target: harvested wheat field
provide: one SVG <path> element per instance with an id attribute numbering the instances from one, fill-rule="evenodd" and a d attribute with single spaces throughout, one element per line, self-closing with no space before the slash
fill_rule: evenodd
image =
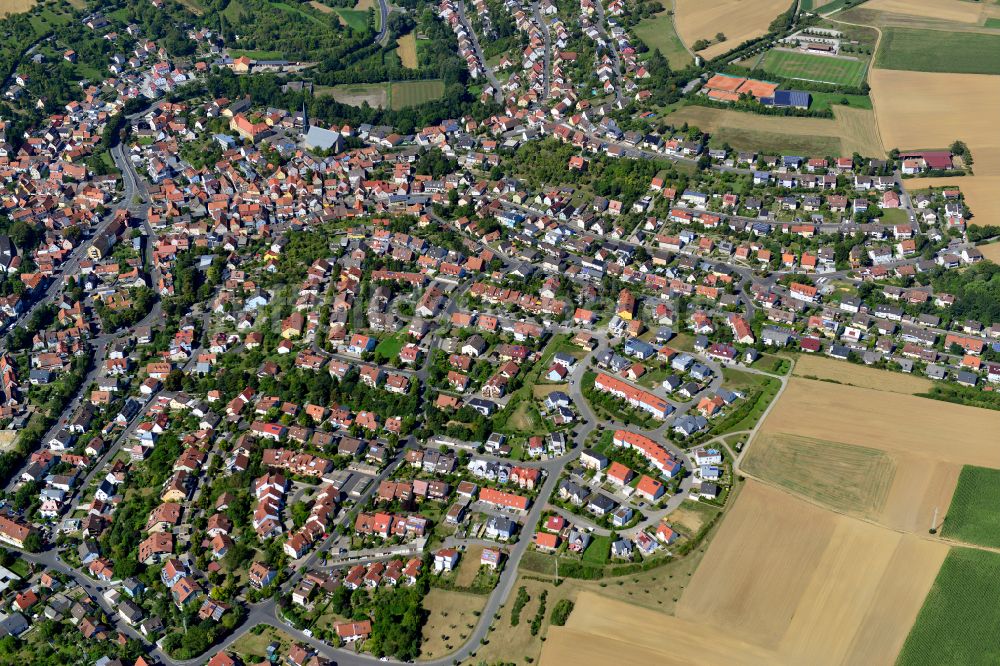
<path id="1" fill-rule="evenodd" d="M 4 16 L 12 14 L 22 13 L 31 10 L 37 3 L 33 0 L 0 0 L 0 16 Z"/>
<path id="2" fill-rule="evenodd" d="M 565 628 L 551 627 L 542 654 L 541 665 L 629 663 L 706 664 L 888 664 L 895 659 L 948 550 L 947 546 L 832 513 L 752 480 L 746 484 L 681 599 L 674 617 L 643 610 L 583 592 Z"/>
<path id="3" fill-rule="evenodd" d="M 418 62 L 416 42 L 416 35 L 412 32 L 397 39 L 397 45 L 396 52 L 400 58 L 402 65 L 408 69 L 418 69 Z"/>
<path id="4" fill-rule="evenodd" d="M 574 610 L 565 627 L 550 627 L 539 662 L 541 666 L 562 666 L 566 664 L 604 666 L 608 664 L 767 664 L 774 663 L 774 655 L 763 648 L 728 637 L 720 638 L 717 628 L 704 623 L 687 621 L 611 599 L 594 592 L 583 592 L 578 596 Z"/>
<path id="5" fill-rule="evenodd" d="M 864 9 L 889 13 L 963 23 L 975 24 L 983 20 L 985 3 L 976 3 L 963 0 L 870 0 L 864 4 Z"/>
<path id="6" fill-rule="evenodd" d="M 821 439 L 833 438 L 843 443 L 876 447 L 887 452 L 921 455 L 950 462 L 1000 468 L 1000 448 L 997 444 L 996 433 L 1000 432 L 1000 412 L 876 390 L 796 378 L 791 378 L 786 390 L 762 426 L 762 432 L 793 434 Z"/>
<path id="7" fill-rule="evenodd" d="M 694 621 L 700 618 L 719 628 L 721 633 L 774 650 L 777 661 L 788 663 L 831 664 L 846 663 L 889 663 L 895 658 L 948 550 L 947 546 L 832 513 L 750 480 L 726 520 L 678 606 L 677 617 Z"/>
<path id="8" fill-rule="evenodd" d="M 756 437 L 741 463 L 741 470 L 745 473 L 781 486 L 801 496 L 809 498 L 836 510 L 868 518 L 876 518 L 885 505 L 895 472 L 895 463 L 889 455 L 877 449 L 787 434 L 763 433 Z"/>
<path id="9" fill-rule="evenodd" d="M 333 13 L 335 9 L 317 0 L 311 0 L 308 4 L 322 13 Z"/>
<path id="10" fill-rule="evenodd" d="M 930 187 L 955 187 L 961 190 L 965 200 L 971 211 L 973 216 L 971 223 L 986 226 L 1000 226 L 1000 179 L 999 175 L 980 175 L 956 177 L 922 178 L 903 181 L 914 189 L 924 189 Z M 973 168 L 978 172 L 985 167 L 980 167 L 978 156 L 979 152 L 974 154 L 975 163 Z"/>
<path id="11" fill-rule="evenodd" d="M 974 160 L 973 170 L 976 176 L 1000 176 L 1000 137 L 993 115 L 982 110 L 1000 108 L 1000 75 L 937 73 L 872 69 L 869 78 L 876 117 L 883 142 L 887 149 L 895 147 L 902 150 L 923 149 L 944 149 L 957 139 L 964 141 L 971 150 Z"/>
<path id="12" fill-rule="evenodd" d="M 670 122 L 677 125 L 686 122 L 714 135 L 717 141 L 727 141 L 737 149 L 779 150 L 816 155 L 850 154 L 854 152 L 873 157 L 885 156 L 873 112 L 865 109 L 856 109 L 835 105 L 833 109 L 835 119 L 767 116 L 722 109 L 694 106 L 686 106 L 667 116 Z"/>
<path id="13" fill-rule="evenodd" d="M 992 261 L 995 263 L 1000 263 L 1000 242 L 994 242 L 984 245 L 982 245 L 977 247 L 982 253 L 985 259 Z"/>
<path id="14" fill-rule="evenodd" d="M 929 391 L 933 384 L 931 380 L 913 375 L 872 368 L 866 366 L 835 360 L 825 356 L 805 354 L 797 358 L 793 371 L 794 376 L 831 380 L 843 384 L 906 394 L 914 394 Z"/>
<path id="15" fill-rule="evenodd" d="M 759 438 L 773 435 L 805 437 L 882 450 L 892 460 L 895 468 L 892 484 L 880 510 L 873 514 L 858 510 L 850 513 L 871 519 L 894 529 L 923 534 L 929 528 L 937 513 L 939 524 L 949 504 L 963 463 L 1000 469 L 1000 447 L 996 446 L 995 433 L 1000 431 L 1000 413 L 896 393 L 797 378 L 793 378 L 777 404 L 762 426 Z M 772 476 L 761 476 L 767 481 L 787 486 L 786 480 Z M 752 460 L 754 441 L 746 456 Z M 872 481 L 858 479 L 856 483 L 863 485 Z"/>
<path id="16" fill-rule="evenodd" d="M 697 41 L 703 39 L 713 42 L 710 47 L 698 52 L 703 58 L 711 59 L 735 48 L 747 40 L 761 36 L 766 33 L 769 25 L 779 14 L 788 10 L 790 3 L 785 0 L 677 0 L 674 15 L 677 33 L 683 42 L 690 47 Z M 726 41 L 715 44 L 715 36 L 721 32 L 726 36 Z"/>

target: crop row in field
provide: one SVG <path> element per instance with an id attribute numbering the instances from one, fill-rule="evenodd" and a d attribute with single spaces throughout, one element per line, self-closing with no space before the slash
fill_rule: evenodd
<path id="1" fill-rule="evenodd" d="M 953 548 L 944 562 L 897 660 L 898 666 L 935 666 L 939 664 L 995 664 L 1000 662 L 1000 636 L 995 629 L 1000 623 L 1000 604 L 995 603 L 1000 594 L 1000 554 L 982 550 Z"/>
<path id="2" fill-rule="evenodd" d="M 974 544 L 1000 548 L 1000 470 L 967 465 L 962 470 L 941 531 L 945 536 Z"/>

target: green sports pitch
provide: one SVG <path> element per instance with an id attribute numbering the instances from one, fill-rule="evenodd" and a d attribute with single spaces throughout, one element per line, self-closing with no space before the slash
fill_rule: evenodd
<path id="1" fill-rule="evenodd" d="M 783 78 L 807 80 L 854 87 L 860 86 L 864 79 L 867 65 L 866 61 L 781 50 L 771 50 L 766 54 L 763 65 L 763 70 Z"/>

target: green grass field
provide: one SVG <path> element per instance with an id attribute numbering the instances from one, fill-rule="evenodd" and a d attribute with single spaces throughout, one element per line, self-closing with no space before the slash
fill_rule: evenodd
<path id="1" fill-rule="evenodd" d="M 965 465 L 962 470 L 942 528 L 942 533 L 948 537 L 974 544 L 993 547 L 1000 547 L 1000 511 L 996 510 L 1000 502 L 1000 470 Z"/>
<path id="2" fill-rule="evenodd" d="M 368 14 L 367 10 L 359 10 L 343 8 L 338 7 L 333 9 L 343 20 L 349 27 L 357 32 L 364 32 L 368 27 Z"/>
<path id="3" fill-rule="evenodd" d="M 984 24 L 984 27 L 989 28 L 1000 29 L 1000 18 L 987 18 Z"/>
<path id="4" fill-rule="evenodd" d="M 396 111 L 438 99 L 444 94 L 444 82 L 439 79 L 426 80 L 394 82 L 390 84 L 384 83 L 358 84 L 339 84 L 335 86 L 318 86 L 315 91 L 316 96 L 331 95 L 341 103 L 360 107 L 365 101 L 372 107 L 384 108 L 387 106 Z"/>
<path id="5" fill-rule="evenodd" d="M 375 353 L 391 359 L 396 358 L 404 345 L 406 341 L 406 336 L 405 332 L 398 332 L 379 341 L 375 349 Z"/>
<path id="6" fill-rule="evenodd" d="M 672 69 L 681 69 L 692 63 L 693 59 L 676 33 L 672 18 L 668 13 L 668 9 L 641 20 L 634 28 L 634 34 L 651 49 L 658 49 L 668 61 Z"/>
<path id="7" fill-rule="evenodd" d="M 274 60 L 281 59 L 283 55 L 281 51 L 257 50 L 229 49 L 229 54 L 234 58 L 245 56 L 255 60 Z"/>
<path id="8" fill-rule="evenodd" d="M 418 81 L 404 81 L 392 83 L 390 89 L 390 107 L 394 110 L 398 110 L 438 99 L 444 94 L 444 82 L 439 79 Z"/>
<path id="9" fill-rule="evenodd" d="M 608 536 L 595 536 L 587 548 L 582 555 L 582 560 L 586 563 L 599 566 L 606 564 L 610 556 L 611 538 Z"/>
<path id="10" fill-rule="evenodd" d="M 766 71 L 785 78 L 808 80 L 857 87 L 863 82 L 867 66 L 864 61 L 780 50 L 773 50 L 768 52 L 764 60 L 763 67 Z"/>
<path id="11" fill-rule="evenodd" d="M 841 105 L 861 109 L 872 109 L 872 103 L 869 96 L 837 93 L 809 92 L 812 98 L 810 110 L 815 111 L 828 110 L 834 105 Z"/>
<path id="12" fill-rule="evenodd" d="M 1000 74 L 1000 35 L 965 32 L 955 33 L 934 30 L 888 27 L 883 29 L 883 37 L 876 59 L 876 66 L 887 69 L 934 72 L 991 74 Z"/>
<path id="13" fill-rule="evenodd" d="M 898 666 L 928 666 L 944 664 L 1000 664 L 1000 636 L 995 629 L 1000 623 L 1000 604 L 995 603 L 1000 593 L 1000 554 L 973 549 L 953 548 L 946 558 L 911 630 L 896 662 Z"/>

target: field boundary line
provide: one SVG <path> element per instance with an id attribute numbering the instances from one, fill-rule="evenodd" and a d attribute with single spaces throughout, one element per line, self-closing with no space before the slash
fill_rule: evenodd
<path id="1" fill-rule="evenodd" d="M 863 81 L 869 85 L 869 97 L 875 117 L 875 131 L 885 153 L 889 152 L 891 148 L 887 147 L 883 138 L 878 120 L 878 110 L 875 98 L 871 93 L 870 75 L 876 64 L 883 35 L 882 29 L 878 26 L 861 24 L 830 18 L 830 16 L 823 16 L 828 20 L 834 23 L 851 26 L 874 29 L 877 33 L 877 38 L 874 46 L 872 50 L 872 57 L 865 69 Z"/>
<path id="2" fill-rule="evenodd" d="M 782 381 L 781 387 L 747 438 L 746 444 L 733 461 L 733 474 L 750 479 L 829 512 L 860 521 L 903 535 L 912 535 L 930 542 L 941 543 L 953 547 L 977 549 L 1000 554 L 1000 547 L 992 547 L 974 544 L 941 535 L 939 531 L 934 535 L 915 532 L 889 526 L 876 520 L 855 515 L 826 505 L 812 498 L 804 496 L 774 482 L 757 476 L 744 470 L 741 465 L 742 460 L 755 442 L 762 426 L 766 421 L 773 407 L 777 405 L 787 386 L 794 370 L 795 360 L 790 358 L 790 366 L 787 375 L 781 377 Z M 727 502 L 727 506 L 731 506 L 732 502 Z"/>
<path id="3" fill-rule="evenodd" d="M 861 521 L 880 528 L 903 535 L 910 535 L 934 543 L 942 543 L 950 547 L 959 548 L 976 549 L 1000 554 L 1000 547 L 993 547 L 970 543 L 937 534 L 933 535 L 920 532 L 915 532 L 889 526 L 876 520 L 855 515 L 848 512 L 830 507 L 816 500 L 799 494 L 773 482 L 750 473 L 740 470 L 740 475 L 817 507 L 823 510 L 851 519 Z"/>

